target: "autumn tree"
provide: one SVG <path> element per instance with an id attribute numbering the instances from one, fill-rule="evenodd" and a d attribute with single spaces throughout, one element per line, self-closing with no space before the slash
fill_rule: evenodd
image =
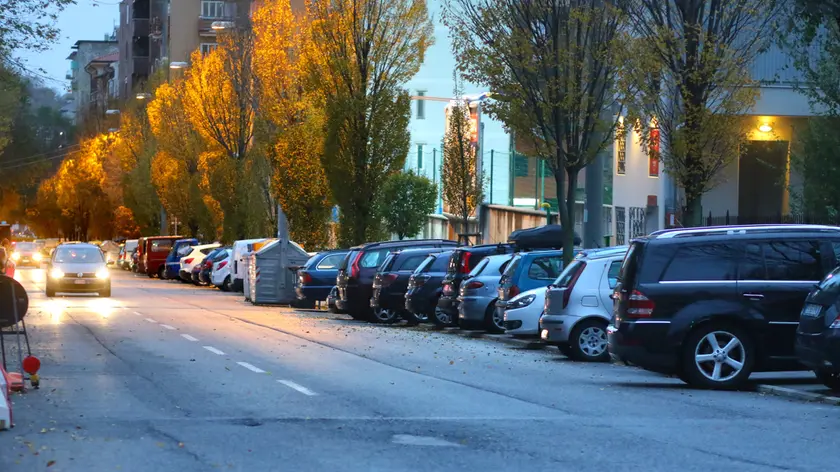
<path id="1" fill-rule="evenodd" d="M 438 196 L 437 187 L 431 180 L 426 177 L 410 171 L 395 173 L 388 177 L 383 186 L 383 215 L 387 230 L 396 235 L 401 240 L 407 237 L 416 236 L 423 228 L 427 221 L 428 215 L 434 211 Z"/>
<path id="2" fill-rule="evenodd" d="M 433 41 L 433 29 L 424 0 L 336 0 L 328 2 L 313 2 L 311 7 L 312 25 L 307 54 L 311 85 L 318 91 L 326 117 L 326 139 L 322 162 L 333 198 L 341 209 L 339 236 L 342 245 L 348 246 L 382 238 L 381 198 L 382 186 L 387 176 L 402 169 L 409 149 L 410 137 L 407 128 L 410 116 L 410 98 L 402 86 L 418 72 L 427 49 Z"/>
<path id="3" fill-rule="evenodd" d="M 563 2 L 551 0 L 446 0 L 443 10 L 444 23 L 450 28 L 458 68 L 467 80 L 485 86 L 493 93 L 492 100 L 485 104 L 484 110 L 504 123 L 514 134 L 517 140 L 532 145 L 535 156 L 546 161 L 556 183 L 560 219 L 564 232 L 563 248 L 567 262 L 573 257 L 575 209 L 575 195 L 579 173 L 611 142 L 610 136 L 617 123 L 617 107 L 614 81 L 621 58 L 623 18 L 611 2 L 599 0 L 570 0 Z"/>
<path id="4" fill-rule="evenodd" d="M 632 123 L 650 149 L 651 143 L 661 139 L 660 157 L 667 172 L 672 175 L 682 188 L 684 195 L 683 224 L 699 226 L 702 222 L 702 195 L 720 182 L 719 172 L 737 157 L 740 146 L 747 138 L 744 116 L 754 105 L 759 91 L 750 75 L 751 66 L 756 56 L 766 49 L 773 37 L 773 28 L 781 3 L 774 0 L 632 0 L 622 4 L 633 40 L 623 74 L 625 97 Z"/>
<path id="5" fill-rule="evenodd" d="M 459 239 L 469 244 L 469 218 L 484 198 L 483 177 L 479 171 L 478 150 L 472 141 L 472 127 L 469 104 L 463 96 L 463 88 L 456 72 L 453 76 L 455 80 L 454 99 L 449 108 L 446 130 L 443 142 L 441 180 L 443 191 L 443 201 L 448 207 L 449 212 L 457 216 L 461 225 L 461 235 Z"/>

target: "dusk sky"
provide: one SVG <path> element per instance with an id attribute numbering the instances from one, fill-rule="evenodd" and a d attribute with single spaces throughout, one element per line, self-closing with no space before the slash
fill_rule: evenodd
<path id="1" fill-rule="evenodd" d="M 105 34 L 110 34 L 119 20 L 119 0 L 77 0 L 77 4 L 69 6 L 60 16 L 58 26 L 61 31 L 61 37 L 48 51 L 41 53 L 22 53 L 21 57 L 28 62 L 30 69 L 34 70 L 43 69 L 51 80 L 45 80 L 45 86 L 63 91 L 69 86 L 69 81 L 65 80 L 65 75 L 70 69 L 70 62 L 65 58 L 72 52 L 71 47 L 77 40 L 102 40 Z"/>

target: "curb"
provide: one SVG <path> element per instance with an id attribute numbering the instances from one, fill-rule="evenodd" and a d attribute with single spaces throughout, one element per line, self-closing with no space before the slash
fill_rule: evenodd
<path id="1" fill-rule="evenodd" d="M 809 402 L 816 402 L 840 406 L 840 398 L 833 396 L 826 395 L 803 391 L 791 388 L 772 385 L 760 384 L 755 388 L 758 392 L 770 394 L 793 399 L 802 400 Z"/>

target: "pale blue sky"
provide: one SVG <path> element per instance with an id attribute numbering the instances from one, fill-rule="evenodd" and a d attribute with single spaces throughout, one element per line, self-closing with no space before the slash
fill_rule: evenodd
<path id="1" fill-rule="evenodd" d="M 65 59 L 72 52 L 71 47 L 77 40 L 103 40 L 105 34 L 110 34 L 119 21 L 119 0 L 77 0 L 77 4 L 69 6 L 59 17 L 58 26 L 61 31 L 60 38 L 49 50 L 42 53 L 33 53 L 27 52 L 20 54 L 29 64 L 30 69 L 36 70 L 40 68 L 46 71 L 46 75 L 54 80 L 46 80 L 44 85 L 63 91 L 69 86 L 69 81 L 65 80 L 65 75 L 70 68 L 70 62 Z"/>

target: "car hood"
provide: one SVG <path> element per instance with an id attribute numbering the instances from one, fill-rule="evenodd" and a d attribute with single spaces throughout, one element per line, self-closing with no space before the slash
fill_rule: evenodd
<path id="1" fill-rule="evenodd" d="M 90 263 L 54 263 L 51 267 L 57 268 L 66 273 L 94 273 L 100 269 L 104 268 L 105 266 L 104 262 Z"/>

